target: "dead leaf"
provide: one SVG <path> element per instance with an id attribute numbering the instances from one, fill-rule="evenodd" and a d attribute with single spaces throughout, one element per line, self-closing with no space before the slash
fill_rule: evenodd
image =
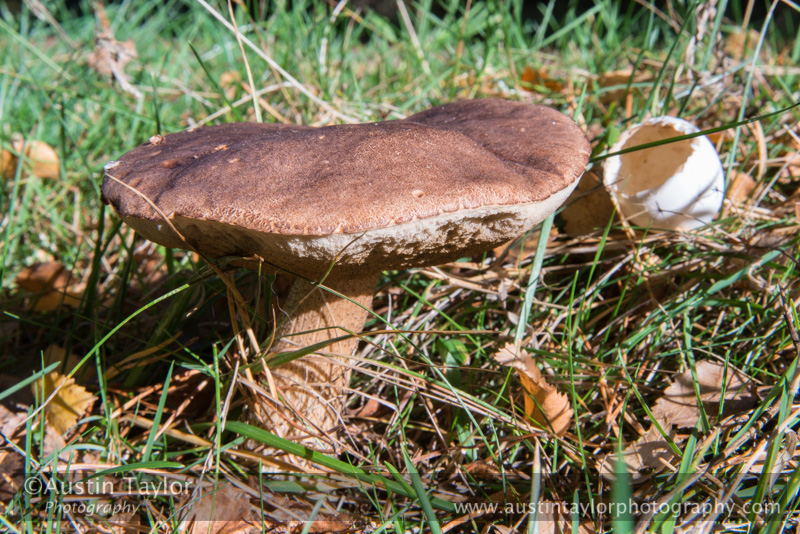
<path id="1" fill-rule="evenodd" d="M 569 426 L 572 419 L 573 411 L 568 398 L 565 394 L 558 392 L 556 387 L 547 383 L 537 366 L 534 359 L 526 354 L 517 354 L 513 344 L 509 343 L 494 355 L 494 359 L 498 364 L 511 366 L 517 371 L 523 387 L 527 393 L 524 398 L 525 414 L 539 423 L 546 429 L 551 429 L 558 436 L 563 436 Z"/>
<path id="2" fill-rule="evenodd" d="M 52 371 L 32 385 L 36 397 L 42 400 L 46 400 L 60 387 L 54 397 L 49 401 L 44 410 L 48 422 L 59 435 L 65 435 L 77 422 L 80 417 L 91 408 L 95 400 L 94 395 L 81 386 L 76 384 L 73 378 L 68 378 L 56 371 Z"/>
<path id="3" fill-rule="evenodd" d="M 696 363 L 698 387 L 705 411 L 709 418 L 717 418 L 719 411 L 725 376 L 724 416 L 743 411 L 750 408 L 755 400 L 746 387 L 750 380 L 747 376 L 735 369 L 714 361 L 704 360 Z M 691 427 L 696 424 L 700 416 L 691 370 L 676 376 L 676 380 L 665 389 L 664 396 L 657 400 L 651 411 L 656 418 L 669 420 L 676 428 Z"/>
<path id="4" fill-rule="evenodd" d="M 9 180 L 15 176 L 20 159 L 17 154 L 24 154 L 24 169 L 33 175 L 42 178 L 56 179 L 60 177 L 59 166 L 59 157 L 55 150 L 45 142 L 37 140 L 25 140 L 20 134 L 16 133 L 12 135 L 12 146 L 14 153 L 8 150 L 0 150 L 0 176 Z"/>
<path id="5" fill-rule="evenodd" d="M 80 304 L 83 289 L 76 285 L 70 286 L 71 278 L 70 272 L 59 262 L 46 262 L 44 263 L 36 263 L 22 269 L 16 280 L 16 284 L 21 288 L 35 295 L 33 306 L 33 311 L 54 311 L 63 305 L 76 309 Z"/>
<path id="6" fill-rule="evenodd" d="M 8 439 L 11 440 L 20 430 L 24 430 L 25 426 L 24 422 L 28 415 L 24 412 L 14 412 L 9 410 L 0 403 L 0 433 Z"/>
<path id="7" fill-rule="evenodd" d="M 314 520 L 307 532 L 317 534 L 347 532 L 352 531 L 355 522 L 345 513 L 342 513 L 332 516 L 321 514 Z"/>
<path id="8" fill-rule="evenodd" d="M 603 229 L 609 222 L 614 211 L 613 204 L 604 186 L 595 173 L 587 172 L 583 176 L 575 189 L 568 199 L 561 214 L 565 221 L 564 230 L 567 235 L 574 236 L 583 236 L 589 234 L 598 229 Z"/>
<path id="9" fill-rule="evenodd" d="M 485 480 L 497 480 L 503 477 L 503 474 L 494 462 L 490 460 L 482 460 L 470 463 L 463 466 L 463 469 L 475 478 Z"/>
<path id="10" fill-rule="evenodd" d="M 538 503 L 539 514 L 537 520 L 538 532 L 541 534 L 569 534 L 573 533 L 572 518 L 572 505 L 564 502 L 542 501 Z M 583 518 L 578 524 L 577 534 L 594 534 L 597 530 L 592 522 Z"/>
<path id="11" fill-rule="evenodd" d="M 190 501 L 187 506 L 188 510 L 180 526 L 180 531 L 189 534 L 234 534 L 243 533 L 250 529 L 251 523 L 254 518 L 249 495 L 245 492 L 227 483 L 221 483 L 197 499 Z"/>
<path id="12" fill-rule="evenodd" d="M 0 503 L 10 503 L 13 497 L 23 485 L 25 478 L 25 466 L 24 457 L 16 450 L 8 447 L 0 449 Z M 0 406 L 1 411 L 3 406 Z"/>
<path id="13" fill-rule="evenodd" d="M 794 181 L 798 178 L 800 178 L 800 155 L 793 160 L 798 163 L 789 165 L 781 172 L 780 177 L 782 179 L 782 183 L 792 181 Z"/>
<path id="14" fill-rule="evenodd" d="M 599 75 L 596 80 L 597 87 L 602 88 L 606 88 L 618 86 L 624 86 L 617 89 L 602 92 L 600 96 L 600 101 L 604 104 L 609 104 L 612 102 L 620 102 L 626 97 L 628 84 L 640 83 L 648 81 L 650 77 L 645 73 L 638 73 L 634 75 L 632 69 L 612 71 Z"/>
<path id="15" fill-rule="evenodd" d="M 370 398 L 362 408 L 357 411 L 354 415 L 354 417 L 362 418 L 366 418 L 371 417 L 378 413 L 379 409 L 381 408 L 381 404 L 374 398 Z"/>
<path id="16" fill-rule="evenodd" d="M 110 534 L 139 534 L 146 530 L 142 528 L 142 522 L 140 516 L 133 512 L 114 513 L 108 520 L 106 527 L 110 530 Z M 116 505 L 121 509 L 125 509 L 125 504 L 131 504 L 123 501 L 117 501 Z"/>
<path id="17" fill-rule="evenodd" d="M 32 293 L 41 293 L 50 290 L 61 290 L 65 289 L 69 281 L 69 274 L 63 265 L 57 262 L 48 262 L 44 263 L 36 263 L 30 266 L 23 268 L 16 280 L 17 285 L 23 289 Z"/>
<path id="18" fill-rule="evenodd" d="M 311 534 L 328 534 L 362 532 L 370 532 L 378 527 L 374 521 L 368 523 L 357 519 L 344 512 L 332 515 L 319 512 L 311 521 L 312 507 L 300 502 L 274 499 L 278 494 L 272 494 L 269 499 L 280 502 L 269 502 L 277 508 L 268 513 L 269 519 L 265 524 L 268 532 L 298 534 L 305 531 Z M 259 524 L 251 534 L 258 534 L 262 532 Z M 285 506 L 288 501 L 289 506 Z"/>
<path id="19" fill-rule="evenodd" d="M 220 75 L 219 84 L 225 94 L 227 99 L 232 101 L 237 96 L 237 87 L 241 81 L 241 74 L 236 71 L 226 71 Z"/>
<path id="20" fill-rule="evenodd" d="M 58 458 L 63 461 L 69 461 L 71 454 L 69 451 L 64 451 L 67 445 L 66 441 L 63 436 L 52 424 L 48 424 L 46 427 L 42 444 L 42 455 L 46 458 L 52 456 L 50 455 L 58 454 Z"/>
<path id="21" fill-rule="evenodd" d="M 727 56 L 737 60 L 752 56 L 760 39 L 760 35 L 758 31 L 751 29 L 744 31 L 739 27 L 726 37 L 723 50 Z M 760 52 L 760 60 L 769 61 L 769 53 L 766 40 Z"/>
<path id="22" fill-rule="evenodd" d="M 745 202 L 756 186 L 756 183 L 751 176 L 742 172 L 732 171 L 729 175 L 729 186 L 726 192 L 726 197 L 736 204 L 741 204 Z"/>
<path id="23" fill-rule="evenodd" d="M 137 97 L 141 97 L 141 92 L 131 84 L 124 69 L 127 63 L 138 57 L 134 41 L 130 39 L 124 42 L 119 42 L 115 38 L 101 2 L 95 2 L 95 11 L 97 22 L 97 28 L 95 32 L 95 49 L 87 57 L 87 64 L 98 72 L 102 76 L 114 78 L 123 90 Z"/>
<path id="24" fill-rule="evenodd" d="M 733 134 L 731 134 L 729 130 L 725 130 L 716 132 L 709 134 L 706 136 L 709 140 L 715 147 L 719 147 L 721 143 L 728 142 L 732 141 L 734 138 Z M 719 126 L 722 124 L 713 124 L 714 128 Z"/>
<path id="25" fill-rule="evenodd" d="M 22 155 L 24 150 L 24 156 L 23 160 L 26 166 L 35 177 L 55 179 L 60 178 L 59 165 L 59 157 L 55 150 L 49 145 L 43 141 L 35 140 L 24 141 L 19 139 L 12 143 L 14 150 Z"/>
<path id="26" fill-rule="evenodd" d="M 535 92 L 537 91 L 536 87 L 544 87 L 550 91 L 557 93 L 563 91 L 563 85 L 549 76 L 545 68 L 534 69 L 530 66 L 526 66 L 520 78 L 520 81 L 524 90 L 531 92 Z"/>
<path id="27" fill-rule="evenodd" d="M 6 179 L 14 178 L 16 172 L 17 162 L 17 157 L 8 150 L 2 149 L 0 152 L 0 176 Z"/>
<path id="28" fill-rule="evenodd" d="M 622 459 L 625 464 L 632 483 L 636 484 L 646 481 L 653 472 L 660 472 L 666 468 L 666 463 L 673 458 L 674 454 L 668 443 L 656 426 L 652 425 L 648 431 L 636 441 L 626 446 L 622 452 Z M 618 456 L 616 451 L 606 455 L 600 460 L 597 468 L 600 475 L 612 482 L 615 478 L 615 463 Z M 670 424 L 662 420 L 661 425 L 666 434 L 672 436 L 672 428 Z"/>

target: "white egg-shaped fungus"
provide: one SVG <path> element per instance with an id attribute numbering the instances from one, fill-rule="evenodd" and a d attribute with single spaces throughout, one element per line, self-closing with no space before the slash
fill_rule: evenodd
<path id="1" fill-rule="evenodd" d="M 724 173 L 718 153 L 706 136 L 699 136 L 694 138 L 609 157 L 604 164 L 604 182 L 610 193 L 617 198 L 620 210 L 629 221 L 639 226 L 670 230 L 690 230 L 709 224 L 722 207 L 724 196 Z M 698 132 L 698 128 L 685 120 L 665 116 L 652 118 L 625 131 L 610 152 L 616 152 L 670 138 Z"/>

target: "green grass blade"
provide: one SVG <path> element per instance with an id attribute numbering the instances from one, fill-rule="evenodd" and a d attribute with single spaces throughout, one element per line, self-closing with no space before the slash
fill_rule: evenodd
<path id="1" fill-rule="evenodd" d="M 416 497 L 416 494 L 408 494 L 405 487 L 376 474 L 370 474 L 359 468 L 307 448 L 301 445 L 279 437 L 265 430 L 243 423 L 234 421 L 226 423 L 225 430 L 256 440 L 270 447 L 275 448 L 333 470 L 341 474 L 350 476 L 360 481 L 369 483 L 383 488 L 387 491 L 407 497 Z M 450 512 L 455 510 L 453 504 L 438 498 L 431 498 L 431 504 L 443 510 Z"/>
<path id="2" fill-rule="evenodd" d="M 402 450 L 407 470 L 411 479 L 413 488 L 420 505 L 427 520 L 428 526 L 432 534 L 442 534 L 440 523 L 434 512 L 433 508 L 425 487 L 419 474 L 409 456 L 404 446 Z"/>

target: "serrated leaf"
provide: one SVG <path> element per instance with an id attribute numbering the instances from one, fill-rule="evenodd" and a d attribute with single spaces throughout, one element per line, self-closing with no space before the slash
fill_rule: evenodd
<path id="1" fill-rule="evenodd" d="M 65 376 L 56 371 L 52 371 L 44 376 L 43 379 L 33 384 L 34 394 L 40 399 L 46 400 L 60 387 L 57 393 L 47 404 L 44 409 L 47 421 L 59 434 L 64 435 L 71 429 L 95 401 L 95 396 L 83 387 L 75 383 L 74 379 Z"/>
<path id="2" fill-rule="evenodd" d="M 559 392 L 555 386 L 548 384 L 538 368 L 534 359 L 526 354 L 517 354 L 513 344 L 509 343 L 494 355 L 495 362 L 512 367 L 518 372 L 523 389 L 527 392 L 524 401 L 525 413 L 534 420 L 541 424 L 545 429 L 550 429 L 558 436 L 563 436 L 571 423 L 573 412 L 568 396 Z"/>

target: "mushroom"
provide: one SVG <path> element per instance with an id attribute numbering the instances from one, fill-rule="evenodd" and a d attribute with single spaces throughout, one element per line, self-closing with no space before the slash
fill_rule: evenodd
<path id="1" fill-rule="evenodd" d="M 277 330 L 275 351 L 309 346 L 363 329 L 381 271 L 440 264 L 485 251 L 524 233 L 556 210 L 573 190 L 587 162 L 591 146 L 573 120 L 546 107 L 498 99 L 476 99 L 442 105 L 401 120 L 365 124 L 312 127 L 249 123 L 222 124 L 154 138 L 106 165 L 102 194 L 127 224 L 148 239 L 165 246 L 196 250 L 206 257 L 239 256 L 260 258 L 272 272 L 283 270 L 298 276 L 283 308 L 289 317 Z M 341 391 L 349 384 L 350 368 L 345 360 L 357 349 L 358 337 L 330 344 L 325 353 L 313 353 L 271 370 L 281 399 L 271 399 L 265 422 L 272 432 L 289 439 L 305 441 L 316 433 L 335 433 L 343 401 Z"/>

